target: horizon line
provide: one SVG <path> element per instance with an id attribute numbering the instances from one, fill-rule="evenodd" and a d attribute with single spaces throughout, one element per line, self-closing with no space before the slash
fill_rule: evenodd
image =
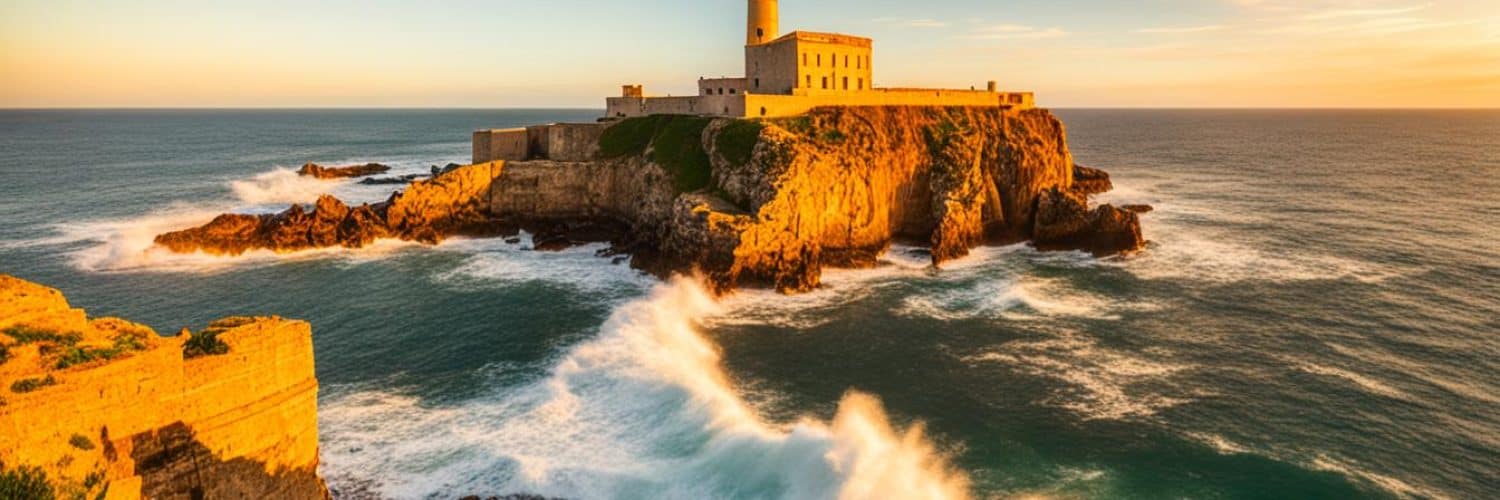
<path id="1" fill-rule="evenodd" d="M 221 111 L 331 110 L 471 110 L 475 111 L 494 110 L 555 110 L 578 111 L 594 110 L 603 111 L 604 107 L 579 106 L 321 106 L 276 105 L 272 106 L 68 106 L 0 107 L 0 111 Z M 1038 109 L 1113 110 L 1407 110 L 1415 111 L 1428 110 L 1460 110 L 1483 111 L 1500 110 L 1500 106 L 1286 106 L 1127 106 L 1102 105 L 1076 105 L 1072 106 L 1037 106 Z"/>

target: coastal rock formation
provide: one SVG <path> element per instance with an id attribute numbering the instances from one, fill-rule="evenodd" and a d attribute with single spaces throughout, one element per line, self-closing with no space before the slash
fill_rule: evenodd
<path id="1" fill-rule="evenodd" d="M 515 229 L 488 216 L 491 181 L 499 174 L 500 164 L 484 164 L 458 168 L 431 180 L 418 182 L 384 202 L 351 207 L 329 195 L 320 196 L 310 213 L 298 203 L 278 214 L 223 214 L 202 226 L 160 235 L 154 239 L 157 244 L 179 253 L 203 252 L 215 255 L 239 255 L 252 250 L 287 252 L 339 246 L 353 248 L 366 246 L 381 238 L 397 238 L 428 243 L 437 243 L 452 235 L 472 235 L 489 236 L 516 233 Z"/>
<path id="2" fill-rule="evenodd" d="M 332 179 L 364 177 L 384 173 L 390 170 L 389 166 L 376 163 L 370 163 L 362 165 L 339 167 L 325 167 L 312 163 L 306 163 L 299 169 L 298 174 L 304 176 L 308 176 L 320 179 Z"/>
<path id="3" fill-rule="evenodd" d="M 522 228 L 533 232 L 537 249 L 549 250 L 589 241 L 612 241 L 617 251 L 633 253 L 633 264 L 658 273 L 698 269 L 718 291 L 743 286 L 769 286 L 789 293 L 818 287 L 822 267 L 871 267 L 894 240 L 929 244 L 935 266 L 965 255 L 977 245 L 1031 241 L 1044 250 L 1085 250 L 1101 256 L 1140 249 L 1143 244 L 1136 211 L 1088 204 L 1087 197 L 1112 188 L 1106 172 L 1074 164 L 1063 124 L 1047 110 L 950 107 L 839 107 L 818 109 L 804 116 L 760 121 L 660 115 L 623 120 L 602 132 L 592 161 L 564 162 L 547 160 L 496 162 L 460 167 L 414 184 L 384 203 L 350 209 L 333 198 L 320 199 L 310 214 L 298 205 L 278 215 L 225 215 L 202 227 L 161 235 L 156 242 L 174 251 L 234 254 L 257 248 L 284 251 L 331 246 L 358 247 L 384 236 L 433 243 L 453 235 L 509 235 Z"/>
<path id="4" fill-rule="evenodd" d="M 149 327 L 114 318 L 87 318 L 84 311 L 71 308 L 60 291 L 0 274 L 0 458 L 2 473 L 35 478 L 30 494 L 48 494 L 61 498 L 259 498 L 320 499 L 328 497 L 318 471 L 317 390 L 309 324 L 280 318 L 225 318 L 196 333 L 186 331 L 175 337 L 160 337 Z"/>

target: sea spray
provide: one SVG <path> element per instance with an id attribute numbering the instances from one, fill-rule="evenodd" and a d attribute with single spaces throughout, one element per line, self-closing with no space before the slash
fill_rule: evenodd
<path id="1" fill-rule="evenodd" d="M 326 472 L 335 488 L 369 487 L 395 498 L 522 492 L 577 498 L 911 498 L 954 499 L 967 497 L 967 478 L 950 467 L 916 425 L 904 431 L 893 428 L 876 397 L 855 392 L 845 395 L 831 423 L 807 417 L 784 427 L 762 421 L 737 394 L 721 365 L 719 349 L 697 331 L 699 319 L 726 311 L 695 280 L 678 278 L 615 310 L 594 339 L 575 347 L 556 363 L 549 376 L 520 387 L 500 388 L 491 396 L 449 407 L 428 408 L 413 400 L 376 391 L 357 392 L 324 404 Z"/>

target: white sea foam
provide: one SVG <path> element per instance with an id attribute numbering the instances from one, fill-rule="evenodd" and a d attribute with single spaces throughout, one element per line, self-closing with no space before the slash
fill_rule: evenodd
<path id="1" fill-rule="evenodd" d="M 1354 384 L 1366 392 L 1395 399 L 1408 400 L 1414 399 L 1409 394 L 1375 378 L 1348 370 L 1316 364 L 1316 363 L 1301 363 L 1298 368 L 1305 372 L 1318 375 L 1337 378 Z"/>
<path id="2" fill-rule="evenodd" d="M 981 280 L 971 285 L 924 294 L 917 294 L 906 297 L 897 309 L 898 314 L 950 320 L 970 319 L 987 317 L 1017 320 L 1069 316 L 1102 319 L 1119 319 L 1118 315 L 1110 313 L 1111 304 L 1108 300 L 1071 290 L 1054 280 L 1024 276 L 1019 278 Z"/>
<path id="3" fill-rule="evenodd" d="M 470 255 L 457 268 L 436 276 L 438 282 L 461 288 L 481 289 L 532 282 L 547 282 L 565 285 L 586 292 L 626 291 L 636 293 L 647 289 L 656 281 L 649 275 L 631 268 L 627 261 L 611 264 L 611 259 L 598 256 L 599 251 L 608 248 L 607 244 L 588 244 L 553 252 L 533 251 L 532 235 L 522 232 L 518 243 L 509 243 L 503 238 L 449 240 L 438 246 L 440 250 L 455 251 Z"/>
<path id="4" fill-rule="evenodd" d="M 1155 360 L 1099 346 L 1097 341 L 1068 331 L 1054 338 L 1034 341 L 1012 341 L 990 351 L 963 357 L 964 361 L 974 366 L 996 363 L 1031 375 L 1052 378 L 1066 383 L 1067 387 L 1052 394 L 1044 403 L 1070 410 L 1087 420 L 1114 420 L 1152 416 L 1161 410 L 1189 402 L 1185 396 L 1169 396 L 1140 387 L 1144 383 L 1160 383 L 1191 367 L 1162 360 Z"/>
<path id="5" fill-rule="evenodd" d="M 256 175 L 249 179 L 229 181 L 229 187 L 239 201 L 253 205 L 276 204 L 282 205 L 295 203 L 300 204 L 311 204 L 321 195 L 331 193 L 340 186 L 349 182 L 338 180 L 323 180 L 312 177 L 302 176 L 292 169 L 278 167 L 274 170 Z"/>
<path id="6" fill-rule="evenodd" d="M 415 399 L 377 391 L 360 392 L 333 399 L 323 406 L 324 472 L 335 488 L 358 484 L 397 499 L 484 493 L 525 492 L 573 498 L 964 498 L 968 484 L 923 437 L 920 425 L 901 431 L 892 427 L 875 397 L 856 393 L 847 394 L 831 422 L 806 419 L 782 427 L 761 421 L 732 388 L 720 366 L 718 350 L 695 330 L 695 319 L 723 312 L 698 284 L 680 279 L 657 287 L 648 297 L 620 306 L 602 328 L 598 338 L 574 348 L 553 369 L 550 377 L 522 387 L 496 388 L 492 396 L 446 407 L 425 407 Z"/>
<path id="7" fill-rule="evenodd" d="M 1338 473 L 1349 477 L 1368 482 L 1384 490 L 1404 498 L 1416 498 L 1444 500 L 1450 497 L 1429 489 L 1417 486 L 1405 481 L 1386 475 L 1371 472 L 1351 463 L 1325 455 L 1318 455 L 1307 465 L 1314 469 Z"/>

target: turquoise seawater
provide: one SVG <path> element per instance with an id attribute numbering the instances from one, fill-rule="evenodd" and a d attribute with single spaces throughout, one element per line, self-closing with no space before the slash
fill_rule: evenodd
<path id="1" fill-rule="evenodd" d="M 1039 253 L 1022 246 L 988 248 L 940 270 L 927 267 L 918 249 L 894 247 L 877 270 L 829 271 L 824 289 L 796 297 L 751 290 L 714 302 L 689 280 L 663 283 L 594 255 L 593 246 L 546 254 L 497 240 L 457 240 L 435 247 L 390 243 L 367 249 L 223 258 L 166 255 L 150 248 L 151 236 L 229 211 L 269 212 L 328 193 L 363 202 L 384 199 L 392 188 L 299 179 L 291 170 L 304 163 L 390 163 L 399 175 L 467 159 L 471 129 L 592 119 L 592 110 L 313 110 L 305 111 L 0 111 L 0 271 L 59 288 L 91 314 L 125 316 L 169 333 L 226 315 L 274 314 L 312 322 L 321 390 L 322 471 L 339 498 L 420 499 L 527 492 L 570 498 L 909 498 L 957 484 L 978 498 L 1495 498 L 1500 478 L 1500 111 L 1239 111 L 1061 110 L 1077 160 L 1112 172 L 1118 189 L 1106 199 L 1156 205 L 1144 221 L 1150 248 L 1132 258 L 1097 260 L 1073 253 Z"/>

